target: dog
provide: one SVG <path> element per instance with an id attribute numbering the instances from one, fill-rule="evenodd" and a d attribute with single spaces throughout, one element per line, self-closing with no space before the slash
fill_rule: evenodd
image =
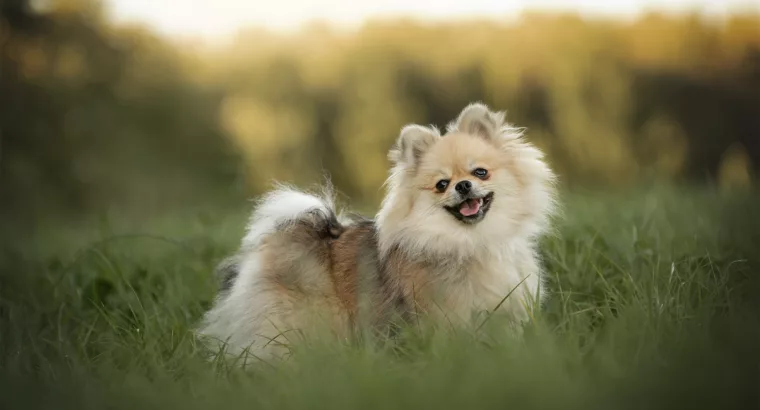
<path id="1" fill-rule="evenodd" d="M 329 183 L 324 193 L 313 194 L 280 184 L 257 203 L 239 251 L 220 266 L 223 286 L 198 330 L 199 335 L 232 356 L 247 353 L 262 359 L 289 355 L 289 331 L 303 336 L 314 335 L 322 328 L 347 339 L 368 328 L 375 336 L 391 334 L 392 324 L 415 317 L 439 323 L 469 326 L 482 312 L 499 313 L 520 324 L 529 319 L 531 310 L 545 299 L 537 242 L 548 230 L 555 206 L 555 176 L 547 164 L 541 151 L 524 139 L 524 131 L 505 122 L 504 113 L 491 111 L 485 104 L 473 103 L 464 108 L 443 134 L 433 126 L 405 125 L 388 155 L 392 166 L 386 183 L 387 193 L 374 219 L 337 212 Z"/>

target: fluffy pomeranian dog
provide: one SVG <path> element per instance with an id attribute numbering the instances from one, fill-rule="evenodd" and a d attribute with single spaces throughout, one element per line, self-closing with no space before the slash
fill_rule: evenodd
<path id="1" fill-rule="evenodd" d="M 387 184 L 387 194 L 375 219 L 337 214 L 329 188 L 324 194 L 315 195 L 282 186 L 262 198 L 255 209 L 239 251 L 219 267 L 224 282 L 212 308 L 206 313 L 198 335 L 222 345 L 228 354 L 237 355 L 246 352 L 258 358 L 280 357 L 288 352 L 289 334 L 294 331 L 302 336 L 324 327 L 343 338 L 367 329 L 387 335 L 395 321 L 424 316 L 437 323 L 468 325 L 482 312 L 504 314 L 518 324 L 529 318 L 531 307 L 539 306 L 543 295 L 540 263 L 536 249 L 538 238 L 547 231 L 554 206 L 554 176 L 539 150 L 524 140 L 522 130 L 506 123 L 502 112 L 493 112 L 481 103 L 468 105 L 442 136 L 435 127 L 405 125 L 388 155 L 392 165 Z"/>

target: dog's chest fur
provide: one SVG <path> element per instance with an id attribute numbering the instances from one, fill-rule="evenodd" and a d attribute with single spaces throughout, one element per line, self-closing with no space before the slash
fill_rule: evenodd
<path id="1" fill-rule="evenodd" d="M 540 282 L 538 265 L 529 249 L 504 248 L 493 253 L 475 256 L 457 261 L 448 261 L 437 258 L 412 257 L 400 251 L 391 251 L 385 261 L 386 268 L 395 272 L 396 276 L 394 281 L 398 291 L 403 297 L 410 312 L 429 316 L 437 321 L 471 323 L 473 314 L 480 314 L 493 311 L 498 308 L 498 313 L 505 313 L 516 319 L 523 320 L 527 318 L 527 309 L 531 303 Z"/>

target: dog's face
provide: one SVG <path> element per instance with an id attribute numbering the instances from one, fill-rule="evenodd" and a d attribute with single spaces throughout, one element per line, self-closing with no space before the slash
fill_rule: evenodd
<path id="1" fill-rule="evenodd" d="M 482 104 L 474 104 L 467 107 L 450 126 L 447 133 L 441 136 L 436 129 L 414 125 L 404 127 L 396 144 L 389 155 L 394 164 L 389 182 L 390 190 L 378 217 L 381 241 L 403 242 L 406 247 L 431 250 L 441 253 L 471 253 L 479 248 L 502 245 L 511 238 L 526 238 L 539 232 L 550 211 L 552 202 L 551 183 L 553 176 L 542 160 L 542 153 L 522 140 L 520 130 L 508 126 L 503 120 L 503 114 L 491 112 Z"/>
<path id="2" fill-rule="evenodd" d="M 447 215 L 453 224 L 475 225 L 485 221 L 498 194 L 501 200 L 509 192 L 514 181 L 509 174 L 505 159 L 500 157 L 496 148 L 483 139 L 464 133 L 453 133 L 439 139 L 420 160 L 418 167 L 409 182 L 414 187 L 420 188 L 417 201 L 424 206 L 429 206 L 430 211 L 436 210 Z"/>

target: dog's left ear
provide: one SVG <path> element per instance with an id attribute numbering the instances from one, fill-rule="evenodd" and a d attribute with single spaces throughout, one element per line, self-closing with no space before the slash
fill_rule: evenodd
<path id="1" fill-rule="evenodd" d="M 493 112 L 485 105 L 481 103 L 472 103 L 463 109 L 456 120 L 447 128 L 449 132 L 455 131 L 462 132 L 492 140 L 496 140 L 499 136 L 505 124 L 503 112 Z"/>
<path id="2" fill-rule="evenodd" d="M 439 131 L 433 127 L 426 127 L 414 124 L 410 124 L 402 128 L 396 143 L 390 151 L 388 157 L 394 164 L 412 168 L 416 167 L 422 156 L 440 137 Z"/>

